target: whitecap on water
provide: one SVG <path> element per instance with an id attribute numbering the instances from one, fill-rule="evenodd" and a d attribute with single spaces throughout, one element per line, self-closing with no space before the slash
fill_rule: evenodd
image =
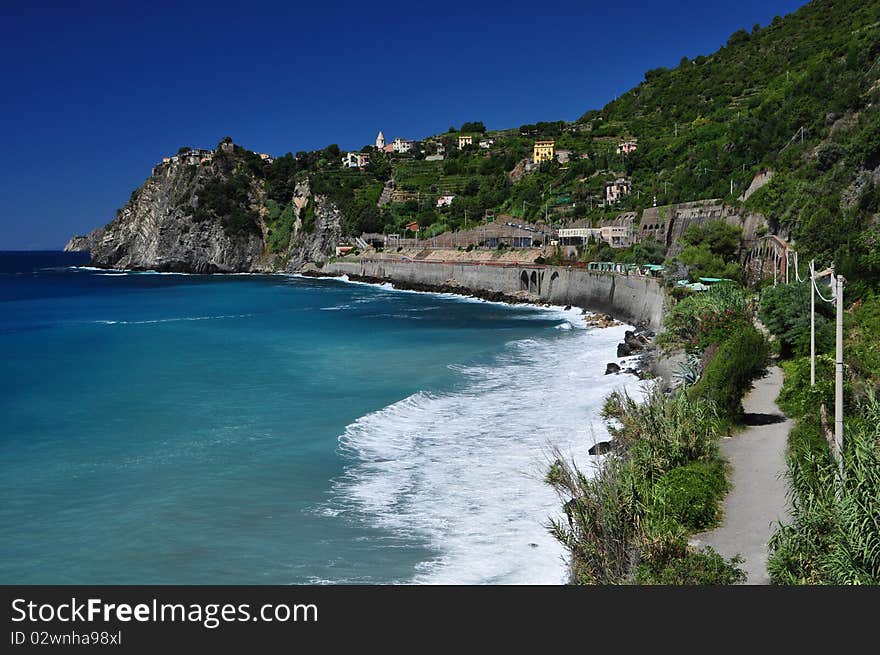
<path id="1" fill-rule="evenodd" d="M 587 451 L 595 442 L 607 439 L 607 431 L 597 415 L 605 395 L 617 388 L 637 389 L 640 381 L 633 376 L 604 376 L 605 365 L 623 336 L 625 325 L 601 330 L 575 330 L 563 336 L 511 342 L 493 366 L 452 368 L 461 373 L 462 383 L 453 393 L 420 392 L 349 424 L 340 440 L 340 450 L 351 462 L 345 476 L 335 482 L 333 506 L 349 517 L 423 543 L 438 555 L 416 567 L 412 581 L 420 583 L 563 583 L 567 577 L 563 548 L 547 533 L 548 518 L 560 515 L 561 502 L 543 480 L 553 447 L 591 467 Z"/>

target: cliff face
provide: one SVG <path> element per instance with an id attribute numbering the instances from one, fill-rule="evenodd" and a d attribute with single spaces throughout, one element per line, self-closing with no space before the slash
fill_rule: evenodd
<path id="1" fill-rule="evenodd" d="M 314 203 L 314 228 L 308 232 L 303 228 L 301 219 L 298 223 L 298 231 L 293 241 L 286 270 L 293 272 L 299 270 L 305 263 L 321 261 L 328 255 L 333 253 L 342 236 L 342 228 L 343 218 L 341 212 L 330 200 L 323 196 L 313 196 L 309 201 Z"/>
<path id="2" fill-rule="evenodd" d="M 197 273 L 259 272 L 297 269 L 308 261 L 321 261 L 331 254 L 341 235 L 342 218 L 337 207 L 325 198 L 312 196 L 307 182 L 297 186 L 293 201 L 296 211 L 296 225 L 287 251 L 270 253 L 267 242 L 270 231 L 266 218 L 264 183 L 257 166 L 240 155 L 218 152 L 211 158 L 196 164 L 181 160 L 160 165 L 117 214 L 114 220 L 86 235 L 73 237 L 64 248 L 68 251 L 89 251 L 93 266 L 123 269 Z M 310 224 L 305 227 L 302 216 L 310 216 Z"/>

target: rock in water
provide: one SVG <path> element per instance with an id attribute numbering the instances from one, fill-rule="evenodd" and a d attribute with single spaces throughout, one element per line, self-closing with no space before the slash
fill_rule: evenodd
<path id="1" fill-rule="evenodd" d="M 606 365 L 605 375 L 616 374 L 620 372 L 621 368 L 618 364 L 612 362 Z"/>
<path id="2" fill-rule="evenodd" d="M 598 442 L 593 446 L 588 451 L 590 455 L 602 455 L 606 454 L 612 450 L 612 441 L 601 441 L 603 442 Z"/>

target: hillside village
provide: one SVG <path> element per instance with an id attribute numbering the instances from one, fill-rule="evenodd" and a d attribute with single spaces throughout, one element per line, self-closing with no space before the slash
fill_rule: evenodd
<path id="1" fill-rule="evenodd" d="M 217 155 L 244 156 L 247 166 L 270 179 L 305 180 L 334 200 L 346 215 L 345 228 L 331 255 L 358 255 L 436 260 L 484 260 L 489 250 L 493 257 L 529 261 L 584 264 L 599 261 L 619 261 L 630 265 L 653 266 L 651 274 L 659 274 L 670 256 L 680 255 L 682 238 L 688 229 L 721 220 L 737 230 L 743 253 L 769 229 L 763 216 L 743 209 L 742 202 L 772 179 L 772 172 L 759 168 L 752 178 L 730 186 L 731 194 L 742 187 L 739 197 L 692 199 L 679 202 L 667 183 L 635 182 L 628 171 L 641 152 L 638 138 L 625 129 L 617 129 L 621 136 L 602 136 L 603 125 L 576 121 L 525 125 L 516 130 L 487 131 L 482 122 L 471 122 L 419 141 L 398 136 L 389 142 L 380 129 L 372 144 L 347 153 L 332 145 L 322 151 L 277 157 L 244 149 L 227 136 L 213 150 L 185 147 L 154 166 L 152 176 L 161 175 L 175 165 L 210 167 Z M 282 256 L 297 229 L 293 221 L 307 216 L 309 205 L 301 201 L 288 209 L 282 198 L 266 202 L 268 256 Z M 677 275 L 683 285 L 691 278 L 712 279 L 728 274 L 721 265 L 689 260 L 690 270 Z"/>
<path id="2" fill-rule="evenodd" d="M 659 264 L 667 252 L 676 253 L 678 241 L 689 226 L 720 220 L 741 228 L 744 249 L 767 231 L 764 219 L 716 198 L 657 206 L 657 194 L 637 188 L 634 204 L 632 179 L 615 171 L 595 170 L 593 159 L 618 157 L 622 163 L 639 151 L 637 138 L 593 140 L 590 129 L 576 123 L 558 124 L 551 128 L 524 125 L 517 133 L 509 131 L 486 132 L 480 123 L 470 123 L 456 131 L 419 141 L 398 137 L 389 143 L 380 130 L 373 145 L 341 155 L 342 167 L 367 175 L 376 156 L 390 164 L 391 174 L 375 204 L 385 215 L 399 218 L 395 224 L 385 224 L 385 231 L 352 234 L 337 246 L 335 255 L 409 249 L 419 258 L 450 256 L 434 253 L 415 254 L 418 250 L 541 249 L 532 253 L 518 253 L 519 260 L 545 259 L 551 246 L 555 257 L 568 262 L 594 258 L 597 243 L 615 249 L 631 249 L 634 245 L 649 241 L 657 244 L 655 256 L 642 263 Z M 480 207 L 468 217 L 469 198 L 474 198 L 474 181 L 481 183 L 480 169 L 494 158 L 514 164 L 505 174 L 513 191 L 530 183 L 529 176 L 549 177 L 540 204 L 523 201 L 520 206 L 506 198 L 493 207 Z M 758 170 L 748 189 L 748 196 L 772 179 L 771 172 Z M 455 170 L 470 171 L 476 161 L 476 172 L 447 176 L 443 161 L 456 161 Z M 542 130 L 564 134 L 559 148 L 555 138 L 543 138 Z M 531 152 L 523 159 L 512 159 L 509 154 L 530 147 Z M 573 177 L 568 173 L 573 169 L 592 174 Z M 647 208 L 640 202 L 643 192 L 652 202 Z M 459 221 L 455 210 L 464 203 Z M 748 198 L 745 192 L 737 201 Z"/>

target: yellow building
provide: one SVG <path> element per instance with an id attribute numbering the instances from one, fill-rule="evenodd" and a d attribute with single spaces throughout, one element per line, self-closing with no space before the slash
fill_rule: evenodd
<path id="1" fill-rule="evenodd" d="M 552 139 L 545 141 L 537 141 L 534 143 L 533 158 L 533 162 L 537 163 L 545 161 L 549 161 L 553 159 L 555 155 L 555 143 Z"/>

